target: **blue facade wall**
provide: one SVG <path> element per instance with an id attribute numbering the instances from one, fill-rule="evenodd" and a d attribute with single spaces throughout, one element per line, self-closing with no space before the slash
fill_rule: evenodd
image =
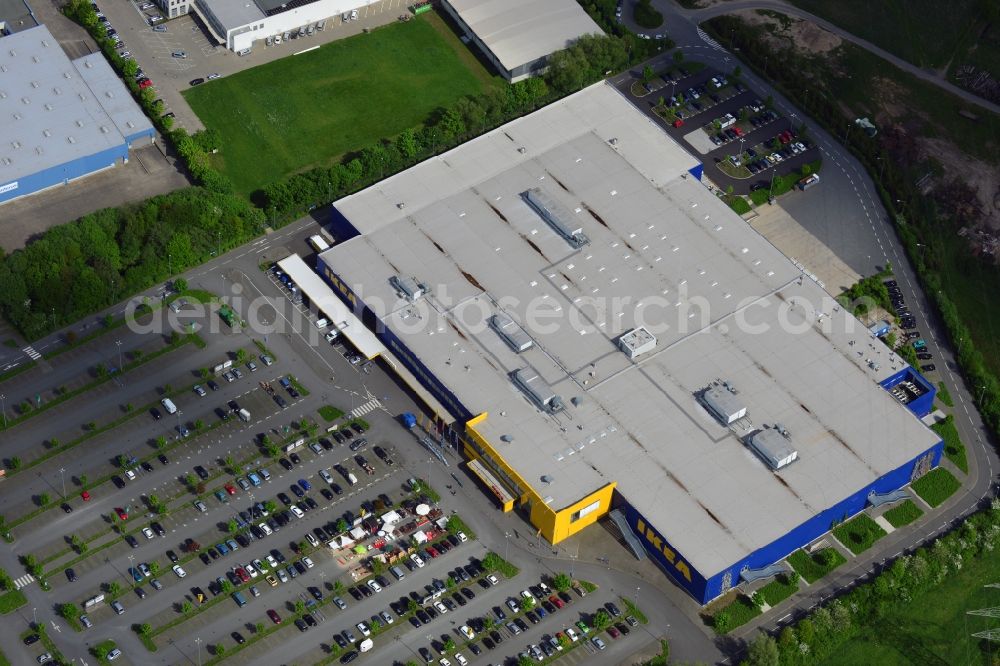
<path id="1" fill-rule="evenodd" d="M 397 335 L 382 323 L 371 308 L 364 303 L 357 295 L 326 263 L 321 254 L 317 261 L 317 269 L 324 278 L 367 327 L 374 331 L 379 340 L 393 353 L 434 397 L 464 423 L 475 416 L 424 364 Z"/>
<path id="2" fill-rule="evenodd" d="M 139 140 L 142 139 L 152 140 L 155 134 L 155 130 L 152 126 L 143 131 L 135 133 L 125 137 L 127 146 L 131 148 L 134 143 Z"/>
<path id="3" fill-rule="evenodd" d="M 916 370 L 910 366 L 907 366 L 879 384 L 888 391 L 904 381 L 910 381 L 922 387 L 925 392 L 918 398 L 909 402 L 906 406 L 912 413 L 921 418 L 927 415 L 933 408 L 933 404 L 936 393 L 936 388 Z"/>
<path id="4" fill-rule="evenodd" d="M 42 190 L 55 185 L 62 184 L 110 166 L 127 158 L 128 152 L 127 145 L 123 143 L 95 154 L 78 158 L 65 163 L 48 168 L 17 180 L 17 188 L 4 192 L 0 196 L 0 202 L 6 201 Z M 4 190 L 10 182 L 0 183 L 0 191 Z"/>
<path id="5" fill-rule="evenodd" d="M 685 557 L 664 538 L 662 532 L 627 502 L 625 497 L 615 496 L 629 523 L 652 558 L 676 582 L 703 605 L 724 593 L 724 579 L 729 573 L 729 587 L 734 587 L 740 583 L 740 573 L 744 568 L 755 569 L 762 568 L 782 559 L 797 549 L 810 543 L 830 530 L 834 523 L 855 515 L 866 507 L 870 492 L 883 493 L 895 490 L 909 483 L 918 461 L 928 455 L 931 468 L 938 465 L 943 451 L 943 442 L 938 442 L 935 446 L 890 472 L 792 530 L 778 539 L 754 552 L 720 572 L 708 576 L 689 565 Z"/>

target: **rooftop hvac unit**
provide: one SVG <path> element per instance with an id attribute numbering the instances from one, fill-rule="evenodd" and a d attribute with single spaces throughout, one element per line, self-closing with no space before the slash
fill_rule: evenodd
<path id="1" fill-rule="evenodd" d="M 728 426 L 747 415 L 747 408 L 729 387 L 728 382 L 723 385 L 714 382 L 702 395 L 702 401 L 706 408 L 724 425 Z"/>
<path id="2" fill-rule="evenodd" d="M 512 372 L 511 377 L 514 383 L 541 409 L 550 413 L 556 413 L 564 408 L 562 400 L 534 370 L 529 368 L 522 368 Z"/>
<path id="3" fill-rule="evenodd" d="M 424 284 L 411 277 L 400 278 L 399 276 L 392 276 L 388 280 L 400 297 L 404 298 L 412 303 L 422 298 L 428 291 L 428 287 Z"/>
<path id="4" fill-rule="evenodd" d="M 656 337 L 643 327 L 638 327 L 627 332 L 619 338 L 619 347 L 630 359 L 634 359 L 638 356 L 653 350 L 656 347 L 657 341 Z"/>
<path id="5" fill-rule="evenodd" d="M 508 315 L 502 312 L 492 315 L 489 321 L 490 325 L 497 333 L 511 348 L 515 352 L 520 353 L 532 347 L 533 341 L 523 328 Z"/>
<path id="6" fill-rule="evenodd" d="M 749 445 L 760 458 L 774 471 L 781 469 L 794 461 L 798 458 L 798 453 L 787 438 L 776 428 L 759 430 L 748 438 Z"/>
<path id="7" fill-rule="evenodd" d="M 521 194 L 529 205 L 549 226 L 575 249 L 582 247 L 590 242 L 589 238 L 585 235 L 577 224 L 573 215 L 539 188 L 532 188 Z"/>

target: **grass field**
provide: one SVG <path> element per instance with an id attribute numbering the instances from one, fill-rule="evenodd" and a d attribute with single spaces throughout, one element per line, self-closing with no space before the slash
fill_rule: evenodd
<path id="1" fill-rule="evenodd" d="M 921 666 L 931 664 L 987 665 L 991 663 L 986 652 L 988 646 L 994 657 L 998 652 L 997 645 L 987 646 L 986 641 L 971 637 L 972 633 L 1000 627 L 1000 620 L 966 615 L 966 611 L 997 606 L 1000 599 L 1000 590 L 984 587 L 984 583 L 1000 581 L 1000 553 L 995 551 L 965 564 L 959 572 L 950 574 L 946 581 L 932 592 L 904 605 L 872 624 L 862 634 L 838 647 L 834 655 L 822 662 L 823 666 L 877 665 L 882 666 Z"/>
<path id="2" fill-rule="evenodd" d="M 946 457 L 950 460 L 960 469 L 964 472 L 968 474 L 968 463 L 965 446 L 961 440 L 957 430 L 952 420 L 946 420 L 935 424 L 930 428 L 941 437 L 944 443 L 944 450 Z"/>
<path id="3" fill-rule="evenodd" d="M 808 583 L 812 583 L 818 580 L 837 567 L 846 562 L 846 558 L 834 547 L 828 547 L 811 554 L 801 550 L 796 551 L 788 557 L 788 561 L 799 575 Z"/>
<path id="4" fill-rule="evenodd" d="M 396 23 L 356 36 L 333 42 L 306 54 L 292 56 L 186 90 L 183 95 L 204 124 L 221 132 L 223 149 L 213 159 L 241 193 L 249 193 L 284 176 L 310 166 L 332 163 L 345 153 L 363 148 L 380 138 L 391 138 L 406 128 L 419 126 L 437 109 L 465 95 L 476 94 L 503 82 L 490 74 L 433 11 L 405 23 Z"/>
<path id="5" fill-rule="evenodd" d="M 886 535 L 885 531 L 866 514 L 861 514 L 851 520 L 835 528 L 833 532 L 838 540 L 855 554 L 859 554 L 872 546 L 874 542 Z"/>
<path id="6" fill-rule="evenodd" d="M 911 484 L 914 491 L 926 502 L 932 507 L 936 507 L 942 503 L 956 491 L 961 485 L 957 479 L 946 469 L 939 467 L 932 470 Z"/>
<path id="7" fill-rule="evenodd" d="M 977 0 L 954 0 L 944 3 L 933 0 L 883 0 L 874 3 L 863 0 L 792 0 L 792 4 L 823 18 L 855 35 L 864 39 L 918 66 L 939 69 L 947 66 L 953 58 L 964 53 L 966 42 L 972 37 L 975 20 L 978 16 Z"/>
<path id="8" fill-rule="evenodd" d="M 792 582 L 786 574 L 781 574 L 773 580 L 760 588 L 759 592 L 767 604 L 772 608 L 789 597 L 797 591 L 799 586 L 797 582 Z"/>
<path id="9" fill-rule="evenodd" d="M 923 511 L 911 500 L 906 500 L 901 504 L 886 511 L 883 516 L 892 526 L 898 528 L 906 525 L 914 521 L 923 515 Z"/>

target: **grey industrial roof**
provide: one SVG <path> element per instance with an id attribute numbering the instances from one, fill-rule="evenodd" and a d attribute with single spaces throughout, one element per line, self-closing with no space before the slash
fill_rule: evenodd
<path id="1" fill-rule="evenodd" d="M 611 481 L 702 572 L 711 576 L 934 445 L 939 439 L 876 383 L 903 367 L 903 362 L 881 343 L 688 172 L 697 162 L 610 86 L 602 82 L 349 197 L 335 205 L 363 234 L 324 253 L 324 259 L 473 413 L 490 412 L 478 429 L 554 508 L 563 508 Z M 777 422 L 787 429 L 800 455 L 795 463 L 774 474 L 740 441 L 756 427 Z M 591 242 L 574 251 L 520 196 L 537 186 L 572 212 Z M 716 380 L 729 382 L 749 411 L 732 429 L 722 426 L 696 397 Z M 532 368 L 564 402 L 564 410 L 544 414 L 512 383 L 509 372 Z M 536 344 L 517 355 L 485 322 L 500 309 L 522 323 Z M 657 337 L 657 348 L 631 361 L 616 346 L 617 336 L 641 324 Z M 411 275 L 430 285 L 430 294 L 415 304 L 400 301 L 387 282 L 395 274 Z"/>
<path id="2" fill-rule="evenodd" d="M 265 19 L 266 15 L 253 0 L 201 0 L 197 4 L 198 8 L 210 11 L 220 24 L 228 31 Z"/>
<path id="3" fill-rule="evenodd" d="M 91 155 L 125 143 L 123 132 L 131 122 L 136 129 L 128 134 L 153 130 L 151 125 L 103 57 L 97 54 L 71 62 L 46 27 L 42 25 L 0 39 L 0 132 L 0 185 L 83 156 Z"/>
<path id="4" fill-rule="evenodd" d="M 464 21 L 508 70 L 534 61 L 566 47 L 584 34 L 604 34 L 601 29 L 575 0 L 446 0 Z"/>

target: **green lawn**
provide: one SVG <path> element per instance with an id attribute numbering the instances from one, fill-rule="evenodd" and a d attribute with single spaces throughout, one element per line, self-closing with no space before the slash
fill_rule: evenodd
<path id="1" fill-rule="evenodd" d="M 840 542 L 855 554 L 859 554 L 872 546 L 874 542 L 886 535 L 885 531 L 866 514 L 859 514 L 858 516 L 834 529 L 833 533 Z"/>
<path id="2" fill-rule="evenodd" d="M 886 511 L 883 516 L 892 526 L 898 528 L 907 525 L 911 523 L 923 515 L 923 511 L 911 500 L 906 500 L 901 504 Z"/>
<path id="3" fill-rule="evenodd" d="M 183 95 L 205 125 L 221 132 L 223 149 L 213 158 L 239 191 L 247 194 L 290 173 L 318 164 L 330 164 L 344 154 L 362 148 L 379 139 L 392 137 L 407 128 L 419 126 L 437 109 L 465 95 L 476 94 L 503 81 L 490 74 L 433 11 L 405 23 L 394 23 L 368 33 L 333 42 L 306 54 L 292 56 L 186 90 Z"/>
<path id="4" fill-rule="evenodd" d="M 772 581 L 763 586 L 759 591 L 764 600 L 769 606 L 773 607 L 789 597 L 798 590 L 798 582 L 792 582 L 787 575 L 781 574 Z"/>
<path id="5" fill-rule="evenodd" d="M 822 666 L 876 665 L 881 666 L 922 666 L 932 664 L 988 665 L 987 650 L 995 657 L 998 647 L 972 637 L 972 633 L 997 628 L 997 619 L 972 616 L 965 614 L 970 610 L 997 606 L 1000 601 L 1000 590 L 984 587 L 984 583 L 1000 581 L 1000 552 L 995 551 L 964 564 L 960 571 L 949 574 L 945 583 L 910 603 L 902 604 L 862 631 L 860 635 L 838 647 L 834 655 L 822 662 Z"/>
<path id="6" fill-rule="evenodd" d="M 801 550 L 796 551 L 788 557 L 788 561 L 799 575 L 807 582 L 811 584 L 845 562 L 846 558 L 834 547 L 828 547 L 811 554 Z"/>
<path id="7" fill-rule="evenodd" d="M 950 418 L 935 424 L 930 428 L 941 437 L 944 443 L 944 450 L 945 456 L 964 472 L 968 474 L 968 463 L 965 446 L 960 439 L 959 435 L 952 419 Z"/>
<path id="8" fill-rule="evenodd" d="M 319 415 L 326 421 L 331 422 L 340 418 L 344 415 L 343 411 L 330 405 L 323 405 L 318 410 Z"/>
<path id="9" fill-rule="evenodd" d="M 955 492 L 961 485 L 957 479 L 946 469 L 939 467 L 932 470 L 911 484 L 914 491 L 926 502 L 933 507 L 937 507 Z"/>
<path id="10" fill-rule="evenodd" d="M 934 0 L 881 0 L 875 3 L 862 0 L 791 0 L 793 4 L 833 23 L 853 34 L 921 67 L 942 68 L 948 65 L 952 58 L 964 51 L 962 44 L 970 37 L 977 15 L 977 0 L 951 0 L 945 3 Z"/>

